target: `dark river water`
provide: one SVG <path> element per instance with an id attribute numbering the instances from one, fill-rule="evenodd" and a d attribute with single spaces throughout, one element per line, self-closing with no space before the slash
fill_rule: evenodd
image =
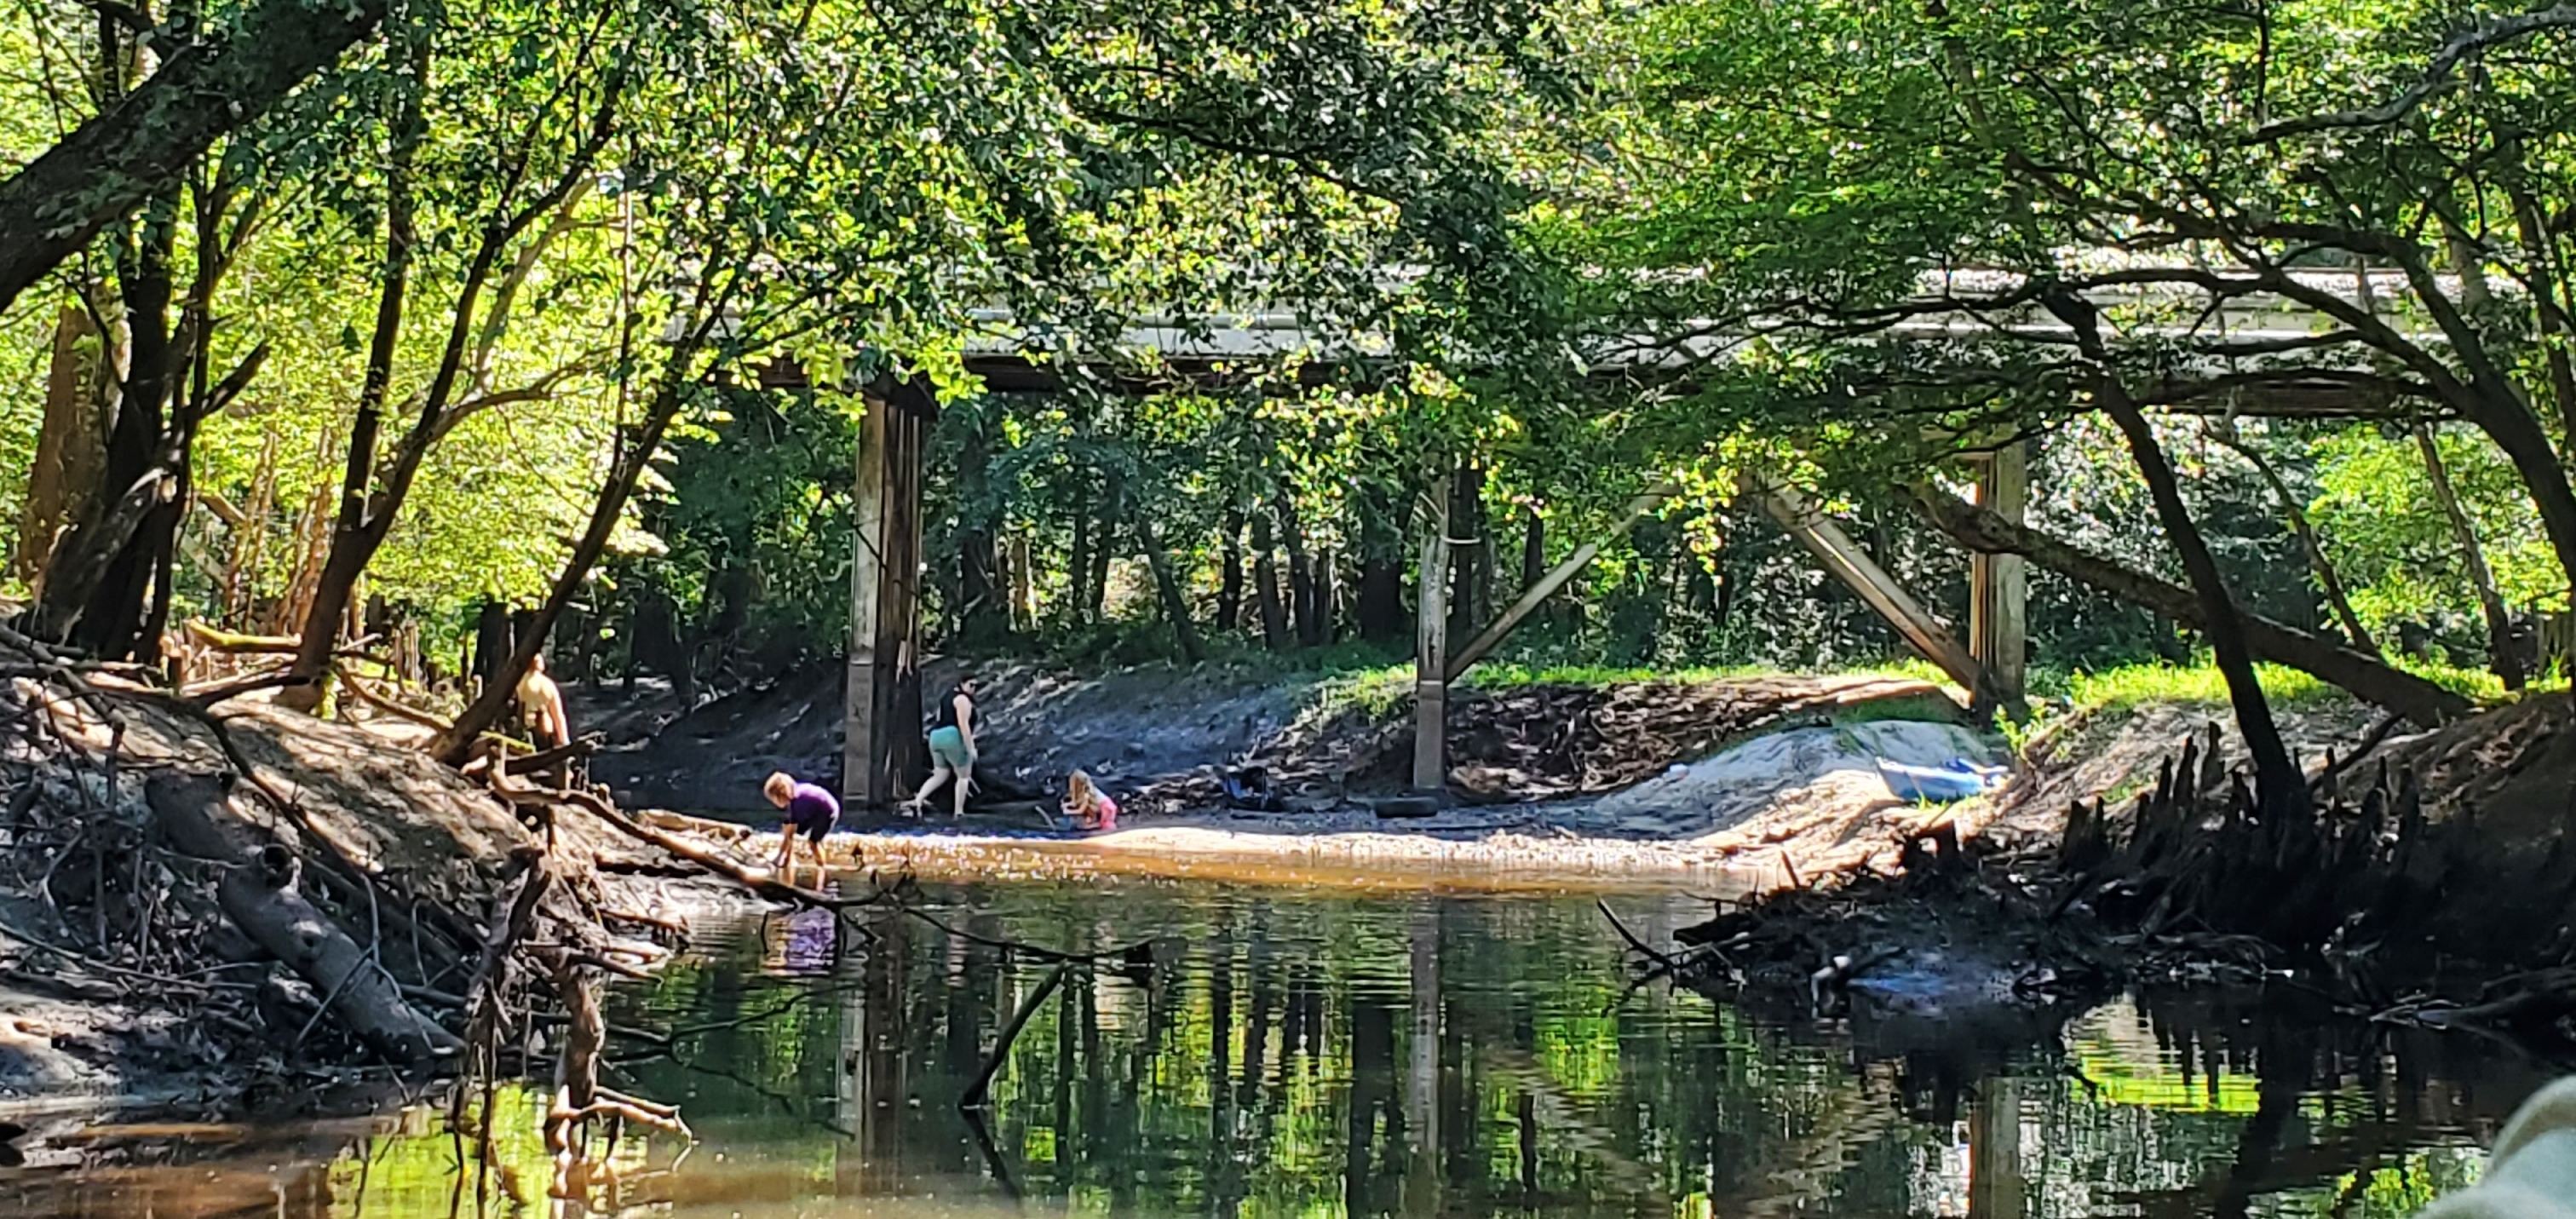
<path id="1" fill-rule="evenodd" d="M 614 994 L 611 1019 L 672 1033 L 675 1051 L 612 1071 L 611 1086 L 680 1105 L 700 1144 L 628 1133 L 604 1170 L 570 1183 L 558 1179 L 536 1135 L 537 1092 L 503 1091 L 499 1139 L 487 1164 L 425 1108 L 373 1126 L 228 1133 L 232 1141 L 143 1147 L 0 1186 L 0 1209 L 109 1216 L 208 1214 L 369 1217 L 615 1213 L 721 1217 L 1067 1215 L 1214 1216 L 1830 1216 L 2403 1215 L 2476 1177 L 2484 1143 L 2547 1073 L 2470 1038 L 2397 1037 L 2269 1007 L 2258 997 L 2132 998 L 2053 1017 L 1920 1021 L 1759 1016 L 1656 985 L 1631 990 L 1616 936 L 1588 897 L 1321 896 L 1270 889 L 1140 881 L 934 890 L 928 920 L 871 916 L 863 932 L 814 913 L 700 925 L 692 953 L 655 980 Z M 974 937 L 1089 950 L 1152 939 L 1152 966 L 1071 971 L 1037 1003 L 1055 968 L 1008 955 Z M 1706 912 L 1689 899 L 1621 898 L 1612 903 L 1650 941 Z M 959 1108 L 1004 1025 L 1030 1013 L 973 1114 Z"/>

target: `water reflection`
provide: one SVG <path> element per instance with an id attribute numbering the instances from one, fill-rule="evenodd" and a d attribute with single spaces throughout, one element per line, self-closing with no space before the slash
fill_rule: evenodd
<path id="1" fill-rule="evenodd" d="M 676 1053 L 621 1063 L 613 1084 L 680 1104 L 705 1143 L 674 1168 L 672 1144 L 627 1138 L 614 1164 L 578 1190 L 597 1208 L 717 1215 L 975 1214 L 1745 1216 L 2401 1215 L 2474 1177 L 2482 1141 L 2545 1075 L 2470 1040 L 2405 1039 L 2222 997 L 2125 1001 L 2074 1018 L 1926 1021 L 1866 1012 L 1836 1024 L 1759 1016 L 1655 987 L 1629 994 L 1616 943 L 1588 899 L 1307 897 L 1274 891 L 1133 883 L 943 891 L 940 912 L 962 934 L 899 917 L 852 926 L 805 914 L 700 929 L 699 951 L 651 985 L 615 996 L 611 1019 L 672 1031 Z M 226 1213 L 396 1218 L 479 1212 L 450 1140 L 426 1122 L 393 1134 L 281 1133 L 254 1155 L 137 1151 L 105 1171 L 0 1176 L 0 1209 L 103 1215 Z M 555 1209 L 532 1111 L 498 1151 L 482 1213 Z M 1032 1006 L 1054 969 L 978 941 L 1008 938 L 1091 951 L 1151 938 L 1150 960 L 1071 973 Z M 1030 1014 L 974 1120 L 956 1107 L 1006 1024 L 1026 1006 Z M 1650 937 L 1701 912 L 1693 903 L 1636 900 L 1621 915 Z"/>

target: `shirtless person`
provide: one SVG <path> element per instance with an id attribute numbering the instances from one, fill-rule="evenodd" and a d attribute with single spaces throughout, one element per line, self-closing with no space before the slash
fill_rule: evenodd
<path id="1" fill-rule="evenodd" d="M 571 739 L 562 697 L 557 686 L 546 674 L 542 656 L 532 658 L 530 670 L 519 680 L 516 692 L 523 718 L 532 728 L 532 737 L 540 750 L 567 745 Z"/>
<path id="2" fill-rule="evenodd" d="M 961 818 L 972 786 L 972 770 L 977 757 L 973 728 L 973 684 L 963 680 L 939 707 L 937 723 L 927 740 L 935 771 L 913 799 L 900 806 L 907 815 L 920 815 L 930 795 L 945 782 L 954 781 L 953 815 Z"/>

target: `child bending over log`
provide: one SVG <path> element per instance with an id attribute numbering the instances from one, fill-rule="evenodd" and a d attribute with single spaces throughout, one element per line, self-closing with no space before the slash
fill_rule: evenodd
<path id="1" fill-rule="evenodd" d="M 800 834 L 809 840 L 819 889 L 827 876 L 820 846 L 835 826 L 841 809 L 833 794 L 818 785 L 798 782 L 782 771 L 771 774 L 764 783 L 764 794 L 773 804 L 785 810 L 778 867 L 783 882 L 793 888 L 797 872 L 794 860 L 796 843 Z"/>

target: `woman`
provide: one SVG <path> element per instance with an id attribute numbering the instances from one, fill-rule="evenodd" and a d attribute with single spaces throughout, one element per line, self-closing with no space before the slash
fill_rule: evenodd
<path id="1" fill-rule="evenodd" d="M 902 806 L 907 815 L 918 815 L 925 809 L 928 798 L 944 784 L 954 780 L 953 816 L 961 818 L 972 787 L 972 772 L 977 753 L 973 732 L 973 683 L 962 680 L 936 708 L 936 725 L 927 738 L 934 768 L 932 775 L 912 800 Z"/>

